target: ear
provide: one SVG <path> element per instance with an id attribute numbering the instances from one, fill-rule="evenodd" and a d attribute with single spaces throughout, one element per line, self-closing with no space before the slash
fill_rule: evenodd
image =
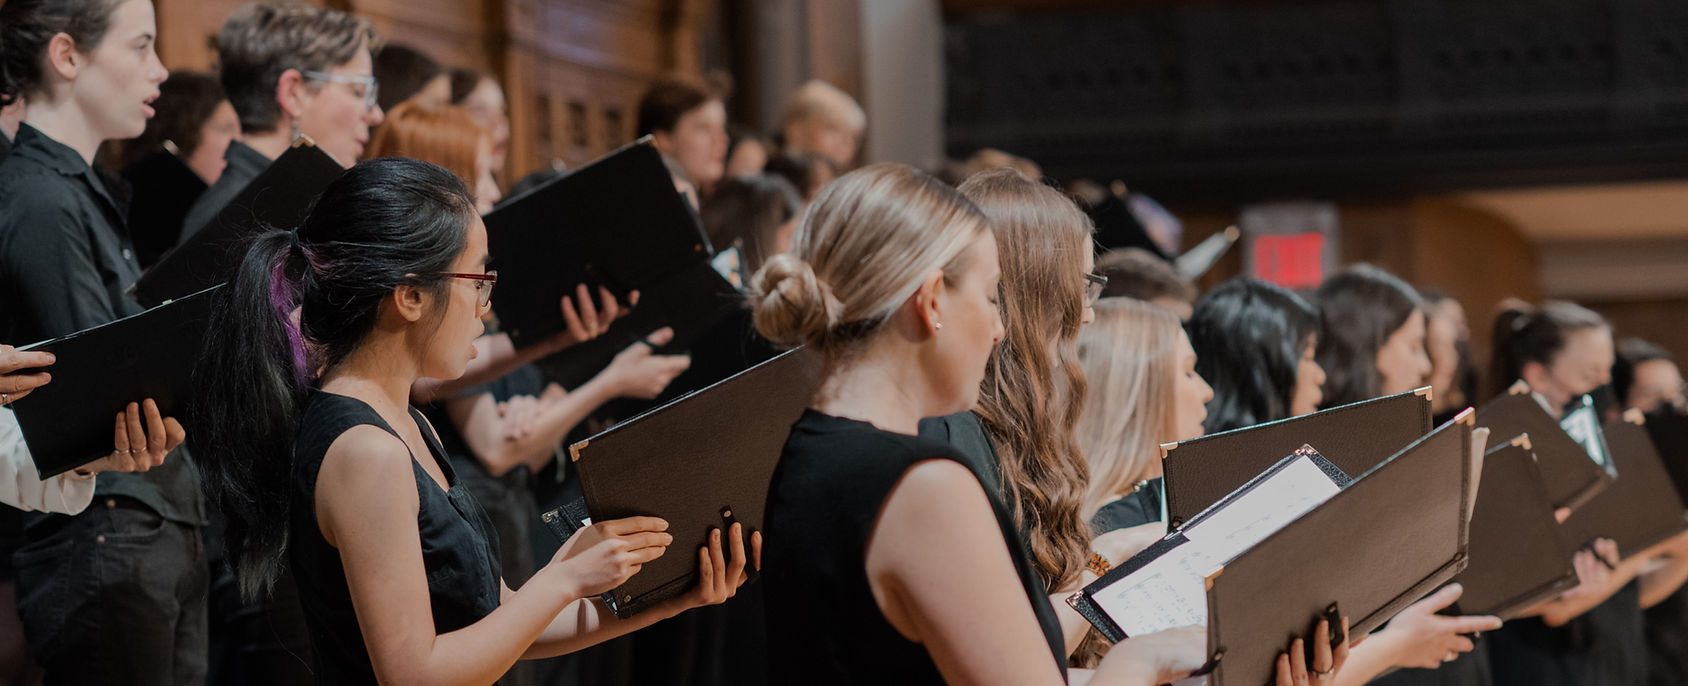
<path id="1" fill-rule="evenodd" d="M 395 288 L 391 296 L 395 312 L 406 321 L 413 323 L 421 320 L 426 313 L 431 298 L 421 287 L 410 285 L 400 285 Z"/>
<path id="2" fill-rule="evenodd" d="M 922 282 L 920 286 L 910 299 L 916 327 L 922 337 L 934 336 L 941 327 L 943 310 L 940 300 L 947 290 L 942 270 L 934 270 Z"/>
<path id="3" fill-rule="evenodd" d="M 296 120 L 301 116 L 310 95 L 307 91 L 305 79 L 299 70 L 290 68 L 282 72 L 277 82 L 275 97 L 278 105 L 286 117 Z"/>
<path id="4" fill-rule="evenodd" d="M 74 40 L 67 34 L 62 32 L 53 36 L 48 43 L 46 51 L 46 63 L 47 71 L 66 81 L 75 79 L 84 63 L 83 56 L 78 51 Z"/>
<path id="5" fill-rule="evenodd" d="M 668 132 L 658 130 L 651 132 L 652 142 L 659 152 L 666 154 L 672 154 L 673 150 L 673 140 L 672 135 Z"/>
<path id="6" fill-rule="evenodd" d="M 1545 366 L 1535 361 L 1525 362 L 1521 372 L 1522 377 L 1536 392 L 1545 392 L 1551 388 L 1553 381 Z"/>

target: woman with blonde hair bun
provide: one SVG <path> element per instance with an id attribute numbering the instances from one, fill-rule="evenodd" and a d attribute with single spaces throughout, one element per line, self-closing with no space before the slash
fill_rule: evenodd
<path id="1" fill-rule="evenodd" d="M 872 165 L 844 176 L 820 192 L 797 231 L 794 254 L 774 256 L 754 278 L 754 319 L 761 333 L 780 344 L 812 346 L 824 356 L 826 372 L 812 405 L 793 427 L 769 490 L 765 575 L 771 682 L 827 684 L 897 683 L 1062 684 L 1067 652 L 1048 597 L 1001 495 L 983 486 L 978 466 L 945 444 L 917 437 L 919 418 L 967 411 L 977 400 L 987 361 L 1004 332 L 996 301 L 1000 276 L 996 242 L 984 215 L 957 191 L 906 165 Z M 1090 680 L 1094 684 L 1161 684 L 1183 677 L 1204 662 L 1204 633 L 1189 628 L 1132 638 L 1117 645 Z M 1330 664 L 1329 641 L 1318 642 L 1320 664 Z"/>

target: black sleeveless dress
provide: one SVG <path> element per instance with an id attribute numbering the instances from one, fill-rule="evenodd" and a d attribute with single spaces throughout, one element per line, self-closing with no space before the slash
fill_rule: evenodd
<path id="1" fill-rule="evenodd" d="M 373 684 L 377 680 L 358 623 L 339 554 L 322 536 L 315 514 L 315 489 L 323 458 L 334 441 L 351 427 L 370 424 L 398 436 L 372 407 L 355 398 L 313 390 L 306 403 L 294 449 L 290 511 L 289 559 L 311 636 L 318 684 Z M 471 494 L 460 485 L 441 445 L 417 410 L 409 410 L 429 445 L 430 455 L 444 473 L 451 488 L 446 492 L 413 460 L 413 475 L 420 499 L 418 526 L 436 632 L 446 634 L 482 619 L 499 606 L 501 573 L 497 540 L 488 517 Z"/>
<path id="2" fill-rule="evenodd" d="M 770 683 L 831 685 L 942 684 L 944 680 L 924 647 L 904 639 L 882 615 L 873 596 L 865 568 L 866 547 L 882 505 L 897 481 L 915 463 L 932 458 L 950 459 L 966 466 L 978 477 L 977 467 L 943 443 L 880 430 L 868 423 L 830 416 L 809 410 L 795 423 L 770 487 L 765 526 L 764 561 L 767 631 L 769 637 Z M 1000 495 L 986 488 L 1002 537 L 1047 641 L 1053 665 L 1065 672 L 1065 648 L 1057 619 Z"/>
<path id="3" fill-rule="evenodd" d="M 1495 686 L 1644 686 L 1648 679 L 1647 641 L 1640 601 L 1639 581 L 1635 579 L 1604 602 L 1560 627 L 1550 627 L 1536 617 L 1510 621 L 1500 630 L 1484 634 L 1490 643 L 1490 658 Z"/>

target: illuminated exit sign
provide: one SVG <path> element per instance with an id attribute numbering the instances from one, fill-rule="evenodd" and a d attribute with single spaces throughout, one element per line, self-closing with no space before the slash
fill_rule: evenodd
<path id="1" fill-rule="evenodd" d="M 1247 275 L 1293 290 L 1308 290 L 1318 287 L 1337 264 L 1337 208 L 1331 203 L 1296 202 L 1254 205 L 1243 208 L 1238 224 L 1244 234 Z"/>

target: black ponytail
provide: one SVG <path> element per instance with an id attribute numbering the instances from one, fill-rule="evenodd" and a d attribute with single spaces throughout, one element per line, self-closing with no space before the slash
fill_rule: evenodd
<path id="1" fill-rule="evenodd" d="M 1508 299 L 1502 303 L 1493 325 L 1490 395 L 1498 395 L 1523 376 L 1524 367 L 1532 361 L 1547 366 L 1563 348 L 1569 335 L 1581 330 L 1610 327 L 1605 319 L 1598 314 L 1579 305 L 1566 301 L 1545 301 L 1539 308 L 1518 299 Z"/>
<path id="2" fill-rule="evenodd" d="M 251 598 L 267 592 L 281 571 L 288 538 L 292 453 L 305 393 L 319 373 L 344 361 L 373 330 L 381 302 L 399 285 L 432 286 L 440 295 L 448 285 L 441 276 L 466 248 L 466 229 L 476 212 L 464 182 L 445 169 L 416 160 L 389 158 L 358 164 L 328 186 L 299 231 L 270 231 L 254 239 L 231 281 L 219 292 L 201 362 L 196 371 L 195 414 L 188 441 L 201 466 L 208 495 L 225 516 L 227 548 L 244 596 Z"/>

